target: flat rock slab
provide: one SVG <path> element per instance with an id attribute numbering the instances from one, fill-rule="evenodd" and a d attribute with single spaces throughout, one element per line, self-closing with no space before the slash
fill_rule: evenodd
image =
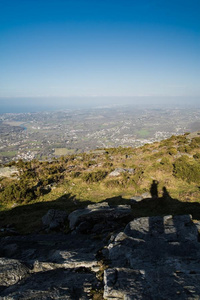
<path id="1" fill-rule="evenodd" d="M 66 268 L 76 268 L 80 267 L 97 268 L 97 263 L 96 254 L 104 245 L 103 240 L 94 238 L 91 236 L 84 236 L 79 234 L 75 235 L 67 234 L 69 235 L 61 234 L 50 234 L 48 235 L 40 235 L 22 236 L 6 237 L 0 239 L 1 246 L 0 251 L 0 256 L 10 258 L 21 261 L 25 262 L 26 264 L 39 269 L 41 272 L 43 265 L 45 270 L 48 269 L 49 264 L 49 269 L 61 267 Z"/>
<path id="2" fill-rule="evenodd" d="M 96 257 L 98 252 L 104 245 L 101 239 L 97 239 L 92 237 L 78 234 L 74 235 L 68 234 L 50 234 L 46 235 L 14 236 L 1 238 L 0 241 L 1 246 L 0 251 L 0 256 L 4 256 L 0 260 L 0 299 L 78 299 L 90 299 L 89 295 L 91 290 L 98 288 L 99 281 L 96 278 L 96 274 L 99 270 L 99 265 Z"/>
<path id="3" fill-rule="evenodd" d="M 134 196 L 130 198 L 131 205 L 132 204 L 133 204 L 141 201 L 145 199 L 151 199 L 152 197 L 150 193 L 148 192 L 143 193 L 142 195 L 138 196 Z"/>
<path id="4" fill-rule="evenodd" d="M 172 216 L 158 217 L 138 218 L 128 224 L 123 232 L 119 233 L 108 246 L 108 250 L 107 254 L 110 261 L 110 268 L 104 271 L 104 297 L 107 299 L 153 299 L 158 300 L 163 299 L 200 299 L 200 245 L 198 241 L 198 231 L 188 214 L 184 216 Z"/>
<path id="5" fill-rule="evenodd" d="M 68 217 L 70 224 L 70 228 L 73 229 L 79 225 L 81 223 L 86 222 L 90 223 L 91 227 L 93 227 L 93 225 L 101 222 L 105 223 L 107 221 L 121 220 L 121 219 L 132 216 L 131 215 L 131 206 L 127 205 L 119 205 L 114 207 L 110 207 L 107 202 L 102 202 L 104 203 L 99 203 L 91 205 L 88 205 L 87 208 L 83 209 L 79 209 L 71 213 Z"/>
<path id="6" fill-rule="evenodd" d="M 83 300 L 87 299 L 91 299 L 91 290 L 97 288 L 98 284 L 97 280 L 94 274 L 85 272 L 80 273 L 75 271 L 71 272 L 65 269 L 55 269 L 57 270 L 52 270 L 35 274 L 24 280 L 19 283 L 8 288 L 2 293 L 0 299 L 6 300 L 15 299 L 22 299 L 26 300 L 35 299 L 33 300 L 40 299 L 45 300 L 54 299 L 58 299 L 77 300 L 81 299 Z"/>

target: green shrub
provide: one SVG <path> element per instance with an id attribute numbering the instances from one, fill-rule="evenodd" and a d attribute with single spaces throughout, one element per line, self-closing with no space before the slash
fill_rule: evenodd
<path id="1" fill-rule="evenodd" d="M 192 149 L 189 145 L 180 145 L 177 150 L 180 152 L 185 153 L 189 153 Z"/>
<path id="2" fill-rule="evenodd" d="M 106 161 L 103 165 L 103 167 L 107 168 L 111 168 L 113 165 L 114 164 L 108 161 Z"/>
<path id="3" fill-rule="evenodd" d="M 174 164 L 174 168 L 173 172 L 174 176 L 175 176 L 184 180 L 185 180 L 190 183 L 190 182 L 199 183 L 200 181 L 200 163 L 198 162 L 190 162 L 187 156 L 182 156 L 181 158 L 177 159 L 175 163 Z"/>
<path id="4" fill-rule="evenodd" d="M 117 179 L 112 179 L 108 181 L 107 181 L 104 183 L 107 188 L 115 188 L 120 186 L 120 181 Z"/>
<path id="5" fill-rule="evenodd" d="M 197 153 L 193 155 L 193 158 L 197 160 L 200 159 L 200 153 L 197 152 Z"/>
<path id="6" fill-rule="evenodd" d="M 90 160 L 83 163 L 83 164 L 86 168 L 90 168 L 89 167 L 96 164 L 96 161 L 92 160 Z"/>
<path id="7" fill-rule="evenodd" d="M 178 154 L 177 153 L 177 149 L 173 147 L 169 149 L 168 152 L 171 156 Z"/>
<path id="8" fill-rule="evenodd" d="M 100 170 L 95 172 L 91 172 L 83 173 L 82 176 L 82 180 L 86 182 L 91 183 L 102 181 L 107 175 L 108 174 L 107 171 L 104 171 Z"/>
<path id="9" fill-rule="evenodd" d="M 164 171 L 171 172 L 172 172 L 173 168 L 173 166 L 169 158 L 164 156 L 161 160 L 160 162 L 160 166 L 161 164 L 162 168 L 158 168 Z"/>
<path id="10" fill-rule="evenodd" d="M 24 182 L 21 182 L 17 183 L 13 183 L 7 186 L 1 193 L 1 198 L 2 202 L 6 203 L 13 202 L 21 203 L 24 202 L 28 202 L 36 198 L 36 196 L 34 192 L 34 190 L 27 186 L 28 185 Z"/>
<path id="11" fill-rule="evenodd" d="M 200 146 L 200 137 L 194 137 L 196 138 L 192 138 L 190 145 L 191 149 L 199 148 Z"/>
<path id="12" fill-rule="evenodd" d="M 73 172 L 75 171 L 71 172 L 70 176 L 71 174 L 71 178 L 78 178 L 81 174 L 81 172 Z"/>
<path id="13" fill-rule="evenodd" d="M 168 158 L 164 156 L 161 160 L 160 163 L 162 165 L 166 165 L 170 163 L 170 162 L 169 158 Z"/>

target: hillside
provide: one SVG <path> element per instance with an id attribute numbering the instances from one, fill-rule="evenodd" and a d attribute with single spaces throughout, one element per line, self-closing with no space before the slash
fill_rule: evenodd
<path id="1" fill-rule="evenodd" d="M 130 202 L 131 197 L 139 196 L 145 193 L 145 197 L 151 197 L 153 193 L 158 194 L 154 196 L 160 197 L 167 194 L 173 199 L 177 199 L 182 202 L 199 202 L 200 196 L 200 135 L 198 131 L 196 133 L 174 136 L 163 141 L 145 145 L 139 148 L 114 148 L 98 150 L 76 155 L 68 155 L 52 161 L 43 161 L 33 160 L 29 162 L 20 161 L 11 163 L 7 166 L 12 166 L 12 174 L 7 177 L 1 177 L 1 182 L 0 201 L 1 205 L 0 222 L 0 227 L 13 224 L 17 231 L 24 233 L 33 232 L 41 227 L 41 217 L 51 208 L 57 208 L 64 209 L 68 213 L 80 207 L 84 207 L 90 203 L 103 201 L 108 198 L 111 204 L 121 204 Z M 13 172 L 13 168 L 17 171 L 15 175 Z"/>

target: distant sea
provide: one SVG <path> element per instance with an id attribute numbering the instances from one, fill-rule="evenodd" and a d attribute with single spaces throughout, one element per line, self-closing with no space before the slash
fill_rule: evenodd
<path id="1" fill-rule="evenodd" d="M 133 106 L 141 108 L 169 108 L 175 107 L 184 108 L 195 107 L 200 108 L 200 98 L 198 97 L 184 98 L 184 97 L 156 98 L 146 97 L 124 98 L 120 97 L 116 98 L 115 97 L 91 98 L 90 99 L 82 98 L 57 99 L 31 99 L 6 99 L 0 97 L 0 114 L 9 113 L 29 113 L 48 111 L 52 111 L 82 109 L 88 109 L 101 107 L 108 106 L 110 107 L 115 106 Z"/>
<path id="2" fill-rule="evenodd" d="M 90 108 L 96 106 L 93 104 L 73 103 L 73 101 L 72 101 L 65 103 L 61 103 L 54 101 L 54 103 L 48 103 L 48 101 L 38 101 L 40 100 L 34 101 L 30 101 L 30 103 L 25 103 L 25 101 L 20 101 L 17 103 L 13 100 L 14 101 L 10 100 L 6 101 L 5 99 L 1 100 L 0 98 L 0 114 L 9 113 L 31 113 L 38 112 L 51 111 L 70 110 L 79 109 L 86 108 L 84 109 Z"/>
<path id="3" fill-rule="evenodd" d="M 0 103 L 0 114 L 9 113 L 30 113 L 46 111 L 54 111 L 59 109 L 58 107 L 46 106 L 23 106 L 25 105 L 21 106 L 5 105 L 1 105 Z"/>

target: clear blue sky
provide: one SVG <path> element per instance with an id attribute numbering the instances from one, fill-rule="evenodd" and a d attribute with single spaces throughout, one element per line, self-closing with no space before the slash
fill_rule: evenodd
<path id="1" fill-rule="evenodd" d="M 68 97 L 72 96 L 85 97 L 120 96 L 169 96 L 200 97 L 200 0 L 76 0 L 0 0 L 0 98 L 34 97 Z"/>

